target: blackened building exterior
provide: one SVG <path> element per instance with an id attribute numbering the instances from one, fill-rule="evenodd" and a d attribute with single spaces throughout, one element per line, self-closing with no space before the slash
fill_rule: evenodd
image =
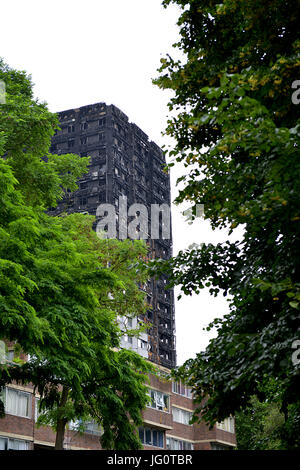
<path id="1" fill-rule="evenodd" d="M 163 171 L 166 162 L 163 151 L 153 142 L 149 141 L 148 136 L 137 126 L 129 122 L 128 117 L 114 105 L 109 106 L 104 103 L 98 103 L 58 113 L 61 129 L 52 139 L 51 153 L 75 153 L 83 157 L 91 156 L 89 172 L 79 182 L 79 188 L 76 192 L 67 194 L 58 207 L 50 211 L 53 215 L 62 212 L 87 212 L 95 216 L 100 204 L 109 203 L 116 208 L 116 217 L 120 222 L 119 204 L 127 203 L 127 208 L 137 203 L 147 207 L 149 236 L 146 240 L 149 247 L 151 257 L 169 258 L 172 254 L 172 237 L 171 232 L 164 238 L 161 215 L 159 238 L 154 239 L 151 230 L 151 206 L 166 204 L 170 209 L 170 179 L 168 174 Z M 151 308 L 148 313 L 148 319 L 152 326 L 147 335 L 142 335 L 140 339 L 133 338 L 134 344 L 129 345 L 145 357 L 156 363 L 168 368 L 176 366 L 174 295 L 173 290 L 165 290 L 166 277 L 157 281 L 151 280 L 145 288 Z M 117 236 L 124 238 L 123 234 L 117 229 Z"/>

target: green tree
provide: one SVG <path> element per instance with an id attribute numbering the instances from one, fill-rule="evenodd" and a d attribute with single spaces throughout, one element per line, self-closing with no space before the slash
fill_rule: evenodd
<path id="1" fill-rule="evenodd" d="M 284 449 L 286 445 L 285 439 L 281 438 L 285 423 L 285 419 L 284 414 L 280 411 L 281 397 L 282 390 L 280 385 L 277 380 L 266 380 L 259 388 L 259 390 L 264 390 L 265 400 L 259 400 L 257 396 L 251 397 L 249 406 L 235 414 L 235 425 L 238 450 L 275 450 Z"/>
<path id="2" fill-rule="evenodd" d="M 299 107 L 292 98 L 294 82 L 300 75 L 299 2 L 279 0 L 225 0 L 221 3 L 213 0 L 164 0 L 163 5 L 175 4 L 180 6 L 182 13 L 178 22 L 180 29 L 180 40 L 175 46 L 185 57 L 176 61 L 169 56 L 161 60 L 160 77 L 154 81 L 160 87 L 175 92 L 169 104 L 170 114 L 166 134 L 175 139 L 175 143 L 169 155 L 173 160 L 169 166 L 182 162 L 188 172 L 177 181 L 182 184 L 176 202 L 190 201 L 196 214 L 196 203 L 205 205 L 205 218 L 209 219 L 213 229 L 226 228 L 231 232 L 237 227 L 244 230 L 239 241 L 214 245 L 208 244 L 182 252 L 167 263 L 157 263 L 157 273 L 167 272 L 170 278 L 170 286 L 181 285 L 182 291 L 188 295 L 208 286 L 212 295 L 222 293 L 229 296 L 230 313 L 209 325 L 217 328 L 217 337 L 211 340 L 206 350 L 180 368 L 179 372 L 193 386 L 199 412 L 210 425 L 246 407 L 253 394 L 262 399 L 263 391 L 258 391 L 259 384 L 268 376 L 279 379 L 283 389 L 281 407 L 287 421 L 289 405 L 298 402 L 299 378 L 299 366 L 292 359 L 294 341 L 300 338 L 299 313 L 299 258 L 300 210 Z"/>
<path id="3" fill-rule="evenodd" d="M 237 441 L 237 450 L 281 450 L 281 441 L 279 435 L 281 427 L 284 421 L 284 415 L 281 413 L 277 404 L 272 402 L 273 403 L 260 402 L 255 395 L 250 402 L 250 406 L 245 409 L 238 412 L 235 417 L 235 425 Z"/>
<path id="4" fill-rule="evenodd" d="M 40 394 L 42 408 L 47 409 L 57 432 L 56 449 L 62 448 L 65 427 L 68 420 L 89 414 L 101 421 L 104 429 L 102 440 L 104 446 L 114 448 L 140 448 L 141 444 L 135 432 L 141 421 L 141 411 L 147 401 L 145 378 L 152 367 L 133 352 L 118 350 L 122 333 L 117 320 L 122 298 L 128 303 L 121 310 L 122 315 L 134 316 L 143 313 L 147 306 L 136 283 L 145 280 L 145 271 L 136 266 L 140 256 L 145 256 L 146 250 L 142 243 L 119 242 L 100 240 L 92 229 L 93 218 L 80 214 L 57 217 L 47 216 L 46 208 L 54 206 L 65 190 L 74 190 L 79 177 L 86 172 L 89 159 L 70 154 L 60 156 L 48 154 L 51 137 L 58 126 L 57 117 L 49 112 L 46 106 L 33 99 L 31 80 L 25 73 L 12 70 L 0 61 L 0 79 L 6 83 L 6 104 L 0 105 L 0 247 L 0 337 L 14 341 L 23 352 L 31 356 L 30 361 L 13 365 L 2 364 L 0 368 L 0 388 L 13 381 L 33 384 Z"/>
<path id="5" fill-rule="evenodd" d="M 278 380 L 266 379 L 258 388 L 260 392 L 263 391 L 264 400 L 260 400 L 255 396 L 251 397 L 249 405 L 235 414 L 235 424 L 238 450 L 282 450 L 299 448 L 300 443 L 299 436 L 299 402 L 288 406 L 288 410 L 287 417 L 280 409 L 284 390 Z"/>
<path id="6" fill-rule="evenodd" d="M 0 106 L 0 112 L 1 200 L 1 239 L 0 248 L 1 316 L 0 321 L 1 337 L 10 338 L 20 343 L 25 351 L 33 344 L 43 341 L 43 334 L 52 334 L 46 321 L 38 315 L 33 306 L 27 300 L 25 294 L 37 289 L 32 271 L 34 254 L 37 247 L 44 247 L 46 242 L 59 230 L 59 225 L 44 214 L 45 209 L 50 205 L 54 205 L 66 189 L 75 190 L 78 177 L 87 171 L 88 159 L 76 155 L 50 156 L 48 152 L 52 136 L 58 127 L 58 118 L 48 111 L 46 105 L 33 99 L 31 79 L 25 73 L 12 69 L 0 60 L 0 79 L 6 84 L 6 103 Z"/>

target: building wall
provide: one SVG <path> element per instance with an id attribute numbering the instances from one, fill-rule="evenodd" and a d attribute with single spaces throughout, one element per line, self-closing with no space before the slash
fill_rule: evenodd
<path id="1" fill-rule="evenodd" d="M 196 423 L 192 425 L 182 424 L 174 421 L 172 414 L 173 407 L 192 412 L 196 409 L 192 399 L 172 391 L 172 383 L 169 381 L 163 381 L 151 375 L 149 387 L 150 388 L 169 394 L 170 398 L 170 410 L 168 413 L 151 409 L 147 407 L 143 414 L 145 424 L 165 431 L 166 437 L 172 437 L 179 440 L 185 440 L 192 443 L 195 450 L 211 450 L 211 443 L 214 442 L 229 448 L 235 448 L 236 442 L 235 433 L 220 430 L 215 426 L 211 431 L 205 423 Z"/>
<path id="2" fill-rule="evenodd" d="M 148 213 L 148 235 L 149 257 L 169 258 L 172 254 L 171 216 L 169 237 L 163 238 L 162 226 L 158 239 L 153 239 L 151 223 L 151 205 L 155 204 L 160 205 L 165 204 L 170 207 L 170 177 L 163 170 L 166 162 L 163 151 L 137 126 L 129 121 L 127 116 L 115 106 L 107 106 L 104 102 L 75 109 L 66 110 L 59 113 L 61 129 L 52 139 L 51 153 L 75 153 L 83 157 L 91 156 L 89 174 L 80 179 L 78 191 L 66 195 L 56 208 L 50 209 L 50 214 L 56 215 L 62 211 L 71 212 L 87 212 L 96 216 L 97 207 L 103 203 L 113 204 L 119 221 L 124 220 L 121 207 L 123 198 L 129 208 L 134 203 L 143 204 Z M 174 291 L 164 289 L 167 279 L 163 278 L 157 281 L 152 279 L 145 288 L 151 308 L 146 319 L 152 324 L 147 336 L 148 348 L 140 353 L 157 364 L 171 368 L 176 365 Z M 117 236 L 124 239 L 123 232 L 117 223 Z"/>
<path id="3" fill-rule="evenodd" d="M 172 383 L 163 379 L 159 379 L 154 376 L 150 376 L 149 389 L 155 390 L 169 395 L 169 411 L 160 411 L 149 406 L 143 412 L 143 416 L 144 428 L 149 428 L 158 431 L 163 432 L 164 436 L 163 444 L 162 448 L 166 449 L 166 438 L 171 438 L 182 441 L 186 441 L 193 445 L 194 450 L 211 450 L 212 443 L 216 443 L 224 446 L 229 449 L 236 445 L 235 434 L 225 431 L 217 429 L 216 426 L 210 431 L 204 423 L 189 425 L 175 422 L 173 418 L 172 411 L 174 406 L 192 412 L 195 408 L 193 400 L 172 392 Z M 27 418 L 6 414 L 4 418 L 0 420 L 0 437 L 7 437 L 13 439 L 26 440 L 29 444 L 29 449 L 38 449 L 44 446 L 47 448 L 54 448 L 55 439 L 55 435 L 50 427 L 44 426 L 37 428 L 35 424 L 35 402 L 36 398 L 31 387 L 12 384 L 8 387 L 31 393 L 31 416 Z M 65 449 L 73 449 L 100 450 L 101 448 L 98 435 L 86 433 L 82 435 L 67 428 L 65 436 Z M 161 448 L 156 446 L 144 444 L 144 450 L 153 450 Z"/>

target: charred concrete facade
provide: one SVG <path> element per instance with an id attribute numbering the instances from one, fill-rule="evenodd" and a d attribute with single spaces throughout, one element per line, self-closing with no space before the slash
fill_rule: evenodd
<path id="1" fill-rule="evenodd" d="M 129 122 L 128 117 L 114 105 L 107 106 L 104 102 L 60 112 L 59 117 L 61 129 L 52 139 L 51 153 L 75 153 L 83 157 L 87 156 L 91 157 L 89 173 L 79 181 L 79 188 L 75 193 L 66 194 L 64 199 L 57 207 L 51 210 L 50 214 L 57 214 L 63 211 L 69 212 L 87 212 L 95 216 L 99 204 L 109 203 L 115 207 L 117 221 L 122 217 L 119 208 L 120 200 L 124 200 L 128 208 L 134 204 L 142 204 L 148 209 L 148 230 L 149 236 L 146 241 L 150 249 L 150 257 L 169 258 L 172 254 L 172 235 L 164 240 L 161 229 L 157 239 L 151 239 L 151 205 L 167 205 L 170 209 L 170 176 L 163 171 L 166 162 L 163 151 L 153 142 L 149 141 L 148 136 L 137 126 Z M 147 293 L 148 301 L 152 307 L 148 314 L 148 319 L 152 326 L 147 335 L 124 346 L 135 349 L 142 355 L 152 361 L 170 369 L 176 365 L 174 291 L 164 289 L 168 279 L 162 278 L 157 281 L 151 280 L 144 288 Z M 117 225 L 117 237 L 124 238 L 120 233 Z M 163 222 L 160 218 L 160 230 Z"/>

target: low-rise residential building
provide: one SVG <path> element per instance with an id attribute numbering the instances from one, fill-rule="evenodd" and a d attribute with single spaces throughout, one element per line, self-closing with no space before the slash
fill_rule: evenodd
<path id="1" fill-rule="evenodd" d="M 149 387 L 149 404 L 143 412 L 143 425 L 138 431 L 145 450 L 165 449 L 174 450 L 210 450 L 233 449 L 236 444 L 233 418 L 229 418 L 222 423 L 217 424 L 211 431 L 205 423 L 188 424 L 195 408 L 189 388 L 182 384 L 175 383 L 156 376 L 151 376 Z M 19 450 L 44 450 L 54 449 L 55 439 L 55 432 L 48 426 L 37 427 L 36 423 L 38 416 L 38 404 L 39 396 L 34 393 L 32 387 L 10 384 L 1 392 L 5 407 L 5 417 L 0 420 L 0 450 L 12 449 Z M 95 422 L 90 421 L 83 423 L 84 432 L 79 433 L 77 423 L 69 423 L 65 435 L 64 448 L 72 450 L 101 450 L 100 440 L 101 430 Z"/>

